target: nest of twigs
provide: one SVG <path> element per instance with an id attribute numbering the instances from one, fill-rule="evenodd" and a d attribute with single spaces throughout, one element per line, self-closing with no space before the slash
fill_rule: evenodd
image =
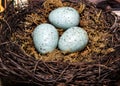
<path id="1" fill-rule="evenodd" d="M 109 12 L 103 12 L 102 10 L 98 9 L 97 9 L 95 5 L 84 0 L 77 1 L 71 0 L 63 0 L 65 1 L 57 0 L 44 0 L 46 1 L 40 0 L 30 0 L 28 7 L 24 7 L 20 8 L 19 7 L 15 8 L 11 2 L 8 4 L 7 8 L 3 14 L 1 14 L 0 23 L 0 76 L 4 78 L 8 78 L 15 82 L 32 83 L 43 86 L 44 85 L 51 86 L 55 85 L 60 86 L 76 86 L 80 85 L 85 86 L 103 85 L 110 86 L 117 85 L 120 79 L 120 36 L 119 38 L 120 32 L 120 27 L 119 22 L 120 24 L 119 18 L 115 15 Z M 52 52 L 45 55 L 41 55 L 41 54 L 37 52 L 34 46 L 31 35 L 32 32 L 36 26 L 42 23 L 49 23 L 48 18 L 49 13 L 54 9 L 62 6 L 69 6 L 75 8 L 79 13 L 81 17 L 79 26 L 85 29 L 88 33 L 89 38 L 89 42 L 87 46 L 84 50 L 78 52 L 72 53 L 66 53 L 62 52 L 58 49 L 56 49 Z M 60 36 L 63 32 L 63 30 L 58 29 Z"/>

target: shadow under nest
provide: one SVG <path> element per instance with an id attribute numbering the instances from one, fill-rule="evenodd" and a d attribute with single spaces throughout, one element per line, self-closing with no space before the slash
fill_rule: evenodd
<path id="1" fill-rule="evenodd" d="M 28 7 L 22 8 L 13 8 L 13 5 L 10 3 L 8 7 L 1 17 L 0 22 L 0 74 L 1 78 L 8 78 L 15 82 L 30 83 L 34 83 L 38 85 L 44 85 L 51 86 L 55 85 L 62 86 L 68 85 L 72 86 L 81 85 L 87 85 L 91 86 L 102 85 L 112 86 L 117 84 L 117 83 L 120 79 L 120 36 L 119 38 L 120 32 L 120 26 L 116 23 L 120 22 L 115 15 L 107 12 L 103 12 L 102 10 L 96 8 L 95 5 L 84 0 L 82 0 L 76 3 L 77 2 L 69 1 L 65 1 L 57 3 L 49 2 L 50 0 L 46 0 L 45 2 L 40 2 L 40 0 L 31 2 Z M 48 23 L 50 22 L 46 19 L 50 11 L 61 6 L 70 6 L 76 9 L 80 14 L 81 18 L 79 26 L 84 28 L 88 33 L 89 37 L 89 42 L 87 48 L 80 52 L 77 52 L 69 54 L 64 53 L 57 49 L 51 53 L 50 53 L 46 55 L 41 55 L 34 49 L 31 37 L 31 34 L 34 28 L 38 25 L 42 23 Z M 60 34 L 60 35 L 64 32 L 63 31 L 59 29 L 58 30 Z"/>

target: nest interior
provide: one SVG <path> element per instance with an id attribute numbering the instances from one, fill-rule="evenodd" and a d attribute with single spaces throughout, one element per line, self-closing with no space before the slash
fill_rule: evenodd
<path id="1" fill-rule="evenodd" d="M 11 2 L 5 12 L 1 14 L 0 23 L 1 28 L 0 31 L 0 74 L 2 77 L 6 77 L 18 82 L 34 83 L 40 85 L 90 85 L 88 84 L 94 85 L 98 84 L 105 85 L 110 85 L 117 84 L 120 78 L 119 71 L 120 73 L 120 44 L 119 46 L 120 40 L 120 28 L 118 24 L 120 21 L 118 21 L 116 16 L 113 14 L 105 12 L 99 9 L 97 9 L 95 5 L 84 0 L 78 1 L 70 0 L 66 1 L 57 0 L 35 1 L 30 0 L 30 3 L 28 7 L 22 8 L 13 8 L 13 4 L 12 6 Z M 80 21 L 79 26 L 85 29 L 88 33 L 89 38 L 89 42 L 87 46 L 83 51 L 72 53 L 65 53 L 61 51 L 58 49 L 56 49 L 52 52 L 45 55 L 41 55 L 41 54 L 37 52 L 34 46 L 31 35 L 32 32 L 36 26 L 42 23 L 50 23 L 48 20 L 48 16 L 50 12 L 54 9 L 63 6 L 69 6 L 75 8 L 79 13 L 81 18 Z M 61 36 L 64 31 L 63 30 L 58 28 L 58 31 Z"/>
<path id="2" fill-rule="evenodd" d="M 112 35 L 108 32 L 111 32 L 107 29 L 109 29 L 112 22 L 108 23 L 105 19 L 105 18 L 101 10 L 98 10 L 94 8 L 85 6 L 85 4 L 83 3 L 78 3 L 78 4 L 67 2 L 63 2 L 63 3 L 58 0 L 60 2 L 57 2 L 57 0 L 50 1 L 52 0 L 48 0 L 43 3 L 43 7 L 34 9 L 34 11 L 29 13 L 27 13 L 21 18 L 23 19 L 19 21 L 21 22 L 18 22 L 16 26 L 17 26 L 16 30 L 12 33 L 11 40 L 13 42 L 21 46 L 21 49 L 23 49 L 23 51 L 29 55 L 41 60 L 46 61 L 62 61 L 67 62 L 65 61 L 74 62 L 83 62 L 81 61 L 88 62 L 93 61 L 92 57 L 96 57 L 96 58 L 100 55 L 102 56 L 114 51 L 114 48 L 110 45 L 108 40 L 110 39 Z M 57 49 L 52 52 L 45 55 L 40 55 L 34 47 L 33 41 L 31 35 L 36 26 L 42 23 L 49 23 L 48 18 L 49 13 L 56 8 L 63 6 L 67 6 L 75 8 L 80 14 L 81 17 L 79 26 L 83 28 L 88 32 L 89 40 L 88 46 L 83 50 L 84 51 L 67 54 Z M 58 31 L 60 35 L 64 32 L 63 30 L 58 28 Z M 115 19 L 110 19 L 113 20 Z"/>

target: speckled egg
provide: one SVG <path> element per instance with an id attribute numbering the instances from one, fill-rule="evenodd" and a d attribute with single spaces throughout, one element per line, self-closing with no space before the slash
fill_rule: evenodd
<path id="1" fill-rule="evenodd" d="M 71 27 L 76 26 L 79 24 L 80 18 L 79 13 L 77 12 L 78 11 L 71 7 L 60 7 L 50 12 L 49 17 L 48 17 L 50 22 L 55 26 L 59 28 L 65 29 L 65 30 Z"/>
<path id="2" fill-rule="evenodd" d="M 47 54 L 45 53 L 51 52 L 55 49 L 58 43 L 58 33 L 56 29 L 53 25 L 45 23 L 46 24 L 41 24 L 37 26 L 34 30 L 32 34 L 33 40 L 35 47 L 38 51 L 39 52 L 42 54 Z"/>
<path id="3" fill-rule="evenodd" d="M 83 29 L 79 27 L 72 27 L 70 28 L 64 32 L 62 36 L 60 37 L 58 45 L 59 49 L 66 52 L 72 52 L 79 51 L 85 48 L 88 42 L 88 37 L 87 32 Z"/>

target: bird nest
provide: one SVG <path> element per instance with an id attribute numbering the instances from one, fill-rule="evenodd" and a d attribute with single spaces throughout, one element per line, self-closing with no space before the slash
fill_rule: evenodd
<path id="1" fill-rule="evenodd" d="M 51 86 L 55 85 L 60 86 L 67 86 L 65 85 L 75 86 L 80 85 L 84 86 L 109 85 L 116 85 L 118 81 L 119 83 L 120 77 L 119 73 L 120 71 L 120 36 L 119 38 L 120 32 L 120 24 L 119 26 L 120 21 L 119 17 L 109 12 L 103 12 L 102 10 L 98 9 L 97 9 L 95 5 L 87 1 L 83 0 L 78 1 L 72 0 L 63 0 L 65 1 L 57 0 L 44 0 L 46 1 L 38 0 L 30 0 L 29 6 L 20 8 L 18 7 L 13 7 L 13 4 L 9 3 L 4 13 L 1 13 L 0 24 L 1 29 L 0 30 L 0 76 L 6 78 L 8 78 L 16 82 L 33 83 L 43 86 L 44 85 Z M 80 21 L 79 26 L 83 28 L 87 31 L 89 39 L 88 45 L 87 46 L 84 50 L 72 53 L 67 53 L 60 51 L 57 47 L 53 52 L 43 55 L 39 53 L 36 50 L 33 43 L 32 38 L 31 36 L 32 32 L 36 26 L 42 23 L 50 23 L 48 20 L 48 16 L 50 12 L 56 8 L 61 7 L 63 6 L 67 6 L 75 8 L 79 13 L 81 18 L 80 17 Z M 57 29 L 60 36 L 64 31 L 61 29 Z"/>

